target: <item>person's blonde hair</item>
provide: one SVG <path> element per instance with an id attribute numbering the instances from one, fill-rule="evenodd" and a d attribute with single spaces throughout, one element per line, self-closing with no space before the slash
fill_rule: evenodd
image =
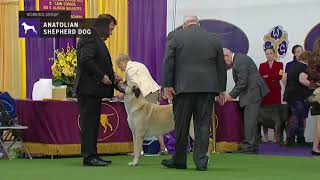
<path id="1" fill-rule="evenodd" d="M 130 61 L 130 59 L 128 55 L 123 53 L 122 53 L 118 54 L 118 56 L 116 57 L 116 61 L 117 63 L 126 62 Z"/>

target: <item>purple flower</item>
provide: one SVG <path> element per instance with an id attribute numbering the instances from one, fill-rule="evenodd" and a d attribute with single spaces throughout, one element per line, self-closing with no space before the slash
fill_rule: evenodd
<path id="1" fill-rule="evenodd" d="M 286 54 L 288 49 L 288 45 L 286 41 L 282 41 L 279 45 L 278 50 L 279 55 L 281 55 L 281 56 Z"/>
<path id="2" fill-rule="evenodd" d="M 273 45 L 271 41 L 266 41 L 264 45 L 264 49 L 271 48 L 273 48 Z"/>
<path id="3" fill-rule="evenodd" d="M 271 32 L 271 37 L 276 40 L 281 38 L 283 34 L 283 33 L 282 29 L 278 26 L 276 26 Z"/>

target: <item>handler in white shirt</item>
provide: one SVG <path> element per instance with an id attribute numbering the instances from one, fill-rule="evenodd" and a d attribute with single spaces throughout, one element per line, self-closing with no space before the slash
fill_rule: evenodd
<path id="1" fill-rule="evenodd" d="M 146 100 L 151 103 L 158 104 L 159 92 L 161 88 L 160 87 L 153 79 L 147 67 L 143 64 L 139 62 L 131 61 L 128 55 L 120 53 L 116 58 L 116 63 L 119 68 L 121 71 L 125 71 L 125 77 L 128 85 L 133 84 L 137 84 Z M 162 136 L 157 136 L 157 138 L 160 144 L 161 153 L 166 153 L 166 148 L 164 144 Z M 118 97 L 119 99 L 123 99 L 123 94 L 119 92 Z"/>

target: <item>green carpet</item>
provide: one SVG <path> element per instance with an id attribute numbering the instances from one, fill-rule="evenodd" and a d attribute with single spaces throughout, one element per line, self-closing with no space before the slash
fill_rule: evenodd
<path id="1" fill-rule="evenodd" d="M 108 167 L 81 167 L 81 158 L 42 159 L 36 159 L 30 160 L 24 159 L 4 160 L 0 160 L 0 180 L 65 180 L 73 179 L 78 180 L 100 180 L 104 179 L 109 180 L 169 180 L 173 179 L 182 180 L 203 180 L 207 179 L 214 180 L 280 180 L 291 180 L 318 179 L 320 176 L 320 159 L 301 157 L 260 156 L 252 155 L 230 154 L 220 154 L 212 155 L 210 161 L 208 171 L 204 172 L 195 171 L 195 167 L 192 161 L 192 156 L 190 153 L 188 163 L 188 170 L 167 169 L 160 166 L 160 161 L 170 156 L 143 157 L 138 167 L 131 167 L 127 165 L 128 161 L 133 157 L 129 156 L 114 156 L 102 157 L 105 159 L 111 159 L 114 163 Z"/>

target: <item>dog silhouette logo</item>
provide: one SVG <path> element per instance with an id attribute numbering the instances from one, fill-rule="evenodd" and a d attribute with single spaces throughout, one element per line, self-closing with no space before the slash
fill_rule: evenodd
<path id="1" fill-rule="evenodd" d="M 106 133 L 108 128 L 111 130 L 109 131 L 113 131 L 113 127 L 111 123 L 110 123 L 108 118 L 109 116 L 113 116 L 114 114 L 114 113 L 112 114 L 101 114 L 100 117 L 100 124 L 104 129 L 104 131 L 102 132 Z"/>
<path id="2" fill-rule="evenodd" d="M 24 21 L 21 25 L 23 26 L 24 30 L 24 34 L 28 34 L 26 33 L 30 30 L 32 30 L 33 33 L 37 34 L 37 32 L 34 25 L 29 25 L 25 22 Z"/>
<path id="3" fill-rule="evenodd" d="M 102 142 L 111 137 L 116 133 L 119 127 L 120 123 L 119 113 L 117 111 L 113 106 L 106 103 L 102 103 L 103 108 L 102 106 L 100 117 L 99 126 L 98 138 L 98 142 Z M 80 122 L 80 115 L 79 113 L 77 120 L 77 124 L 80 131 L 81 131 Z"/>

